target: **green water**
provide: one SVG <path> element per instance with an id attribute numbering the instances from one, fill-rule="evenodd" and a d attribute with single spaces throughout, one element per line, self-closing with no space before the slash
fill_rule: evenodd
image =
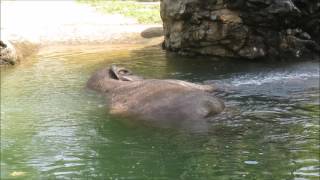
<path id="1" fill-rule="evenodd" d="M 73 50 L 43 53 L 26 61 L 14 68 L 1 68 L 1 179 L 173 179 L 268 179 L 272 180 L 283 179 L 319 179 L 319 103 L 319 61 L 307 60 L 303 62 L 287 63 L 262 63 L 201 58 L 188 58 L 166 53 L 157 46 L 138 50 L 128 48 L 96 51 L 91 51 L 81 48 Z M 195 82 L 216 83 L 222 90 L 215 94 L 223 99 L 227 107 L 224 113 L 211 120 L 210 133 L 198 134 L 172 129 L 161 129 L 120 123 L 116 117 L 111 117 L 106 111 L 104 98 L 84 88 L 86 81 L 93 72 L 112 63 L 123 65 L 140 75 L 151 78 L 174 78 Z"/>

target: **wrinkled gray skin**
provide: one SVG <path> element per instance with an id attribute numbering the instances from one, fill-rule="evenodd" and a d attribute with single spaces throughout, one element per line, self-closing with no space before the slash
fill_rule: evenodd
<path id="1" fill-rule="evenodd" d="M 219 99 L 212 96 L 209 92 L 215 91 L 212 86 L 195 84 L 179 80 L 173 80 L 143 79 L 140 77 L 133 75 L 129 70 L 115 66 L 113 66 L 98 71 L 88 80 L 87 85 L 88 88 L 105 94 L 108 97 L 109 101 L 108 101 L 111 114 L 124 116 L 132 119 L 139 120 L 157 127 L 165 127 L 186 129 L 194 131 L 207 131 L 208 126 L 207 121 L 209 118 L 223 111 L 224 107 L 224 103 Z"/>

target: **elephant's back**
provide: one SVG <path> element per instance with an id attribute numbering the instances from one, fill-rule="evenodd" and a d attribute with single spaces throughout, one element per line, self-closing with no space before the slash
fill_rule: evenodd
<path id="1" fill-rule="evenodd" d="M 166 82 L 158 80 L 146 80 L 142 81 L 129 83 L 123 86 L 116 88 L 111 94 L 110 102 L 111 106 L 111 112 L 117 114 L 125 114 L 142 113 L 149 112 L 150 108 L 154 108 L 159 107 L 164 104 L 167 104 L 181 94 L 189 91 L 186 90 L 178 86 L 166 83 Z"/>
<path id="2" fill-rule="evenodd" d="M 194 119 L 201 118 L 212 112 L 220 112 L 224 107 L 223 102 L 205 92 L 198 90 L 193 90 L 186 88 L 181 88 L 181 86 L 173 84 L 169 84 L 164 81 L 144 81 L 140 83 L 133 84 L 122 89 L 118 89 L 113 95 L 111 99 L 111 112 L 115 114 L 122 114 L 141 116 L 142 119 L 161 120 L 168 120 Z"/>

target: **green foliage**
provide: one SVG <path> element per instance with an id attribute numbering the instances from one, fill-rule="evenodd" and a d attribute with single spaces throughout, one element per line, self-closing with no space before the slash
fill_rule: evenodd
<path id="1" fill-rule="evenodd" d="M 157 23 L 161 23 L 160 12 L 160 5 L 157 3 L 146 3 L 131 1 L 126 1 L 108 0 L 110 1 L 102 0 L 78 0 L 78 2 L 85 3 L 90 5 L 105 13 L 118 14 L 125 15 L 123 16 L 135 18 L 139 23 L 146 24 Z"/>

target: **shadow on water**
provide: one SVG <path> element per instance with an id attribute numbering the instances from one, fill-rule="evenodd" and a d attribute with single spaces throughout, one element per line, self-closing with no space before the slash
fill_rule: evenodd
<path id="1" fill-rule="evenodd" d="M 319 120 L 320 116 L 319 101 L 319 61 L 313 61 L 269 64 L 262 62 L 210 59 L 206 57 L 181 57 L 170 53 L 166 53 L 158 46 L 136 50 L 109 50 L 91 53 L 85 50 L 70 52 L 46 54 L 22 64 L 18 68 L 2 71 L 1 82 L 1 120 L 1 178 L 42 179 L 66 179 L 70 178 L 95 179 L 107 178 L 112 179 L 253 179 L 319 179 Z M 136 125 L 123 124 L 121 117 L 112 117 L 106 111 L 104 98 L 84 89 L 85 82 L 93 72 L 113 63 L 122 65 L 143 76 L 150 78 L 170 78 L 186 80 L 201 83 L 212 83 L 224 88 L 217 95 L 225 100 L 228 109 L 211 120 L 209 134 L 195 134 L 173 129 L 162 129 Z"/>

